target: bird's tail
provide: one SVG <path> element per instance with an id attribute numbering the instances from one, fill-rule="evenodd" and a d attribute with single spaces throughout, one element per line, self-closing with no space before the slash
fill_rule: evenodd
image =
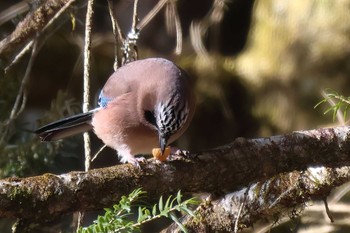
<path id="1" fill-rule="evenodd" d="M 36 130 L 35 133 L 39 135 L 43 141 L 53 141 L 61 139 L 78 134 L 84 132 L 88 131 L 92 129 L 91 121 L 94 110 L 88 112 L 79 114 L 59 120 L 44 126 Z"/>

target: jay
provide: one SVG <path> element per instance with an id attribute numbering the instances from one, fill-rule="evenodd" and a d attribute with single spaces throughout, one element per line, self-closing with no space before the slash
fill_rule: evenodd
<path id="1" fill-rule="evenodd" d="M 163 155 L 167 145 L 177 139 L 188 127 L 193 117 L 195 108 L 195 102 L 189 79 L 186 73 L 172 62 L 162 58 L 150 58 L 131 62 L 121 67 L 110 76 L 99 95 L 98 107 L 88 112 L 75 115 L 49 124 L 40 128 L 35 131 L 43 141 L 53 141 L 91 130 L 108 146 L 116 150 L 122 162 L 128 162 L 139 167 L 139 159 L 134 155 L 143 154 L 150 154 L 152 148 L 159 147 Z"/>

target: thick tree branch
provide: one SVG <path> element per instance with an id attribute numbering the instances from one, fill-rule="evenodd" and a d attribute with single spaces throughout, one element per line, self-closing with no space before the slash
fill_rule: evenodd
<path id="1" fill-rule="evenodd" d="M 182 221 L 190 232 L 234 232 L 236 219 L 240 229 L 250 227 L 257 222 L 272 223 L 276 223 L 280 219 L 286 216 L 293 218 L 298 216 L 304 208 L 309 200 L 324 200 L 334 188 L 350 181 L 350 166 L 338 167 L 340 168 L 318 167 L 309 168 L 305 171 L 295 171 L 278 175 L 266 181 L 257 182 L 246 188 L 225 195 L 216 200 L 207 200 L 197 209 L 197 213 L 201 221 L 195 220 L 188 215 Z M 173 224 L 162 232 L 181 232 L 177 224 Z M 243 205 L 242 212 L 238 214 L 240 206 Z"/>
<path id="2" fill-rule="evenodd" d="M 170 194 L 180 189 L 184 192 L 231 192 L 255 182 L 262 181 L 284 172 L 301 171 L 312 165 L 323 165 L 329 167 L 340 167 L 350 164 L 350 127 L 345 127 L 303 131 L 298 131 L 287 135 L 256 139 L 248 139 L 238 138 L 233 143 L 208 151 L 195 154 L 192 159 L 170 161 L 163 164 L 151 163 L 141 164 L 141 171 L 129 164 L 94 170 L 87 172 L 74 172 L 62 175 L 45 174 L 41 176 L 26 178 L 8 178 L 0 181 L 0 216 L 15 217 L 30 219 L 41 219 L 53 218 L 64 213 L 80 210 L 85 211 L 110 206 L 118 200 L 121 196 L 129 193 L 137 187 L 141 187 L 148 192 L 150 197 L 157 198 L 161 195 Z M 347 181 L 347 177 L 334 183 L 337 184 Z"/>

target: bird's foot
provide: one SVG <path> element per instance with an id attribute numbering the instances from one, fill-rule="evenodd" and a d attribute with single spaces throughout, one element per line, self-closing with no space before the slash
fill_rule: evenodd
<path id="1" fill-rule="evenodd" d="M 143 157 L 131 157 L 133 158 L 128 158 L 128 160 L 126 162 L 131 164 L 139 169 L 141 169 L 140 163 L 146 163 L 147 159 Z"/>
<path id="2" fill-rule="evenodd" d="M 170 150 L 169 160 L 181 160 L 188 157 L 190 154 L 190 152 L 186 150 L 182 150 L 176 147 L 171 147 Z"/>
<path id="3" fill-rule="evenodd" d="M 145 163 L 146 161 L 147 160 L 143 157 L 136 157 L 132 155 L 129 153 L 123 153 L 119 152 L 119 157 L 121 162 L 124 163 L 129 163 L 138 168 L 141 169 L 140 163 Z"/>

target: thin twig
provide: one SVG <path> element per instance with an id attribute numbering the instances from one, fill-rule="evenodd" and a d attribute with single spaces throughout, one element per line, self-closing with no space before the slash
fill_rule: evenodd
<path id="1" fill-rule="evenodd" d="M 85 112 L 89 111 L 90 89 L 90 63 L 91 57 L 90 53 L 91 47 L 91 28 L 92 24 L 93 8 L 94 0 L 89 0 L 88 3 L 87 7 L 86 20 L 85 30 L 84 63 L 84 82 L 83 87 L 84 91 L 83 98 L 83 112 Z M 91 155 L 90 140 L 89 135 L 88 133 L 84 133 L 84 138 L 85 160 L 85 170 L 88 171 L 90 166 Z"/>
<path id="2" fill-rule="evenodd" d="M 77 230 L 76 233 L 78 230 L 82 225 L 83 220 L 85 215 L 85 212 L 81 211 L 79 211 L 78 214 L 77 224 L 76 227 Z"/>
<path id="3" fill-rule="evenodd" d="M 55 22 L 72 4 L 77 0 L 71 0 L 65 4 L 49 21 L 41 31 L 40 34 L 41 34 L 51 26 L 53 22 Z M 33 45 L 35 38 L 28 43 L 27 44 L 15 57 L 5 69 L 4 68 L 5 73 L 15 64 L 24 56 L 26 52 L 30 50 L 30 49 Z"/>
<path id="4" fill-rule="evenodd" d="M 134 0 L 133 16 L 132 25 L 132 31 L 136 32 L 137 31 L 137 27 L 135 26 L 137 26 L 138 18 L 138 0 Z"/>
<path id="5" fill-rule="evenodd" d="M 158 13 L 169 0 L 160 0 L 152 10 L 138 23 L 136 27 L 139 31 L 143 29 L 150 21 L 150 20 L 154 18 L 157 13 L 158 15 Z"/>
<path id="6" fill-rule="evenodd" d="M 22 80 L 21 83 L 17 96 L 9 117 L 6 123 L 6 127 L 4 132 L 2 132 L 2 138 L 1 136 L 0 142 L 4 140 L 11 124 L 19 115 L 24 109 L 25 107 L 27 98 L 26 97 L 26 86 L 28 82 L 32 68 L 35 58 L 37 54 L 38 43 L 38 39 L 37 36 L 33 43 L 32 53 L 31 54 L 27 67 L 26 71 Z"/>
<path id="7" fill-rule="evenodd" d="M 241 203 L 238 211 L 236 219 L 235 218 L 234 232 L 237 233 L 239 229 L 238 225 L 242 210 L 247 201 L 248 194 L 251 188 L 251 185 L 249 185 L 246 190 L 244 194 L 244 198 Z"/>
<path id="8" fill-rule="evenodd" d="M 85 29 L 84 53 L 84 79 L 83 88 L 84 92 L 83 97 L 83 112 L 89 112 L 90 89 L 90 72 L 91 50 L 91 37 L 92 19 L 94 11 L 93 10 L 94 0 L 89 0 L 87 6 Z M 90 137 L 87 131 L 83 135 L 84 141 L 85 163 L 85 171 L 88 171 L 90 169 L 91 157 L 91 146 Z M 83 221 L 84 213 L 80 212 L 79 214 L 77 227 L 79 229 L 81 221 Z"/>
<path id="9" fill-rule="evenodd" d="M 176 0 L 171 1 L 169 0 L 160 0 L 146 16 L 137 24 L 136 28 L 139 32 L 140 31 L 157 15 L 164 6 L 165 4 L 169 4 L 168 5 L 166 9 L 167 16 L 166 20 L 167 24 L 167 28 L 170 34 L 171 34 L 173 30 L 173 26 L 172 25 L 174 21 L 176 36 L 176 43 L 175 54 L 180 54 L 182 50 L 182 29 L 180 20 L 176 5 Z"/>
<path id="10" fill-rule="evenodd" d="M 91 160 L 92 163 L 97 157 L 107 146 L 105 143 L 96 153 L 94 156 Z"/>
<path id="11" fill-rule="evenodd" d="M 333 224 L 334 220 L 334 219 L 329 209 L 328 202 L 327 203 L 327 198 L 326 196 L 323 200 L 325 206 L 326 212 L 328 217 Z"/>
<path id="12" fill-rule="evenodd" d="M 138 55 L 137 42 L 139 38 L 139 34 L 140 30 L 137 28 L 138 16 L 138 0 L 134 0 L 133 17 L 132 26 L 129 32 L 125 41 L 124 41 L 122 49 L 123 53 L 123 59 L 122 64 L 126 64 L 127 63 L 138 59 Z"/>
<path id="13" fill-rule="evenodd" d="M 181 54 L 182 48 L 182 37 L 183 37 L 182 33 L 182 29 L 180 20 L 176 5 L 174 5 L 174 16 L 176 32 L 176 43 L 175 54 L 177 55 Z"/>
<path id="14" fill-rule="evenodd" d="M 236 219 L 235 218 L 234 233 L 237 233 L 238 231 L 238 226 L 239 218 L 241 214 L 242 208 L 243 210 L 244 202 L 245 201 L 242 201 L 239 208 Z"/>
<path id="15" fill-rule="evenodd" d="M 168 34 L 172 36 L 176 35 L 176 41 L 175 54 L 177 55 L 181 54 L 182 46 L 182 31 L 181 24 L 176 4 L 177 0 L 172 0 L 167 3 L 165 10 L 166 20 L 166 27 Z"/>
<path id="16" fill-rule="evenodd" d="M 21 112 L 20 110 L 22 109 L 23 111 L 23 107 L 19 107 L 20 103 L 24 101 L 25 99 L 25 97 L 24 97 L 26 85 L 29 79 L 31 70 L 33 65 L 33 63 L 37 53 L 37 49 L 38 41 L 39 40 L 35 39 L 33 44 L 32 53 L 24 76 L 22 80 L 21 85 L 16 98 L 15 103 L 11 111 L 8 123 L 9 124 L 15 119 L 16 119 Z"/>
<path id="17" fill-rule="evenodd" d="M 67 5 L 65 5 L 57 12 L 55 16 L 50 19 L 50 20 L 45 26 L 42 31 L 42 32 L 46 30 L 47 28 L 51 26 L 51 24 L 57 20 L 72 4 L 76 1 L 78 0 L 70 0 L 70 1 L 65 4 Z"/>
<path id="18" fill-rule="evenodd" d="M 337 190 L 336 189 L 334 193 L 328 202 L 330 203 L 328 204 L 335 204 L 350 191 L 350 185 L 349 183 L 347 184 L 341 188 Z"/>
<path id="19" fill-rule="evenodd" d="M 216 24 L 217 24 L 223 19 L 224 11 L 226 7 L 227 0 L 214 0 L 212 8 L 202 20 L 196 22 L 192 22 L 190 28 L 190 37 L 192 45 L 197 54 L 201 55 L 204 58 L 209 61 L 209 54 L 203 42 L 203 37 L 207 32 L 209 28 L 210 27 Z"/>
<path id="20" fill-rule="evenodd" d="M 84 82 L 83 87 L 84 91 L 83 98 L 83 112 L 88 112 L 89 110 L 90 92 L 90 71 L 91 49 L 91 30 L 92 24 L 93 8 L 94 0 L 89 0 L 88 3 L 87 8 L 85 28 L 84 57 Z M 84 133 L 84 138 L 85 160 L 85 171 L 89 170 L 91 157 L 90 139 L 88 133 Z"/>
<path id="21" fill-rule="evenodd" d="M 12 5 L 6 9 L 0 12 L 0 26 L 1 26 L 7 22 L 14 19 L 16 17 L 26 12 L 31 9 L 30 8 L 29 5 L 32 4 L 33 0 L 29 1 L 23 1 L 16 3 Z"/>
<path id="22" fill-rule="evenodd" d="M 108 4 L 109 12 L 111 20 L 113 32 L 115 40 L 115 61 L 113 67 L 115 72 L 120 66 L 121 66 L 122 62 L 119 51 L 121 46 L 125 41 L 124 36 L 122 33 L 116 17 L 114 11 L 113 2 L 112 0 L 108 0 Z"/>
<path id="23" fill-rule="evenodd" d="M 5 74 L 7 73 L 9 69 L 21 59 L 26 53 L 27 52 L 31 49 L 32 49 L 32 48 L 34 41 L 35 40 L 33 40 L 28 43 L 27 44 L 14 58 L 10 63 L 8 66 L 6 66 L 4 70 Z"/>
<path id="24" fill-rule="evenodd" d="M 205 30 L 202 25 L 202 22 L 195 22 L 195 21 L 191 23 L 189 33 L 190 33 L 190 37 L 191 43 L 195 52 L 205 59 L 209 60 L 209 54 L 204 44 L 202 39 L 202 35 Z"/>

